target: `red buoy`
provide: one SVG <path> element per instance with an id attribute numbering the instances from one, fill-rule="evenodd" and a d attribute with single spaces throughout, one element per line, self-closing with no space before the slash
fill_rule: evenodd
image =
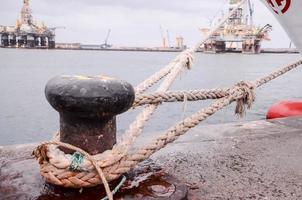
<path id="1" fill-rule="evenodd" d="M 301 115 L 302 117 L 302 101 L 285 100 L 274 104 L 270 107 L 267 113 L 266 118 L 269 119 L 281 118 L 293 116 L 297 116 Z"/>

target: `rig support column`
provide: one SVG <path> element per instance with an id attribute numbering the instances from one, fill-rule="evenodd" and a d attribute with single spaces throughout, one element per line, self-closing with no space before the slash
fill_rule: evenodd
<path id="1" fill-rule="evenodd" d="M 2 34 L 1 37 L 1 42 L 4 47 L 5 47 L 9 46 L 8 35 L 6 34 Z"/>
<path id="2" fill-rule="evenodd" d="M 18 36 L 17 41 L 18 39 L 17 44 L 18 42 L 18 47 L 26 47 L 27 43 L 27 36 L 25 35 L 20 35 L 22 36 Z"/>
<path id="3" fill-rule="evenodd" d="M 35 40 L 33 36 L 31 35 L 27 35 L 27 47 L 32 48 L 36 47 L 35 46 Z"/>
<path id="4" fill-rule="evenodd" d="M 252 39 L 247 39 L 242 42 L 242 53 L 253 54 L 259 54 L 261 49 L 260 40 Z"/>
<path id="5" fill-rule="evenodd" d="M 49 47 L 50 49 L 54 49 L 55 47 L 55 38 L 53 37 L 49 37 L 48 39 L 49 43 Z"/>
<path id="6" fill-rule="evenodd" d="M 38 36 L 37 35 L 35 43 L 36 47 L 40 47 L 41 45 L 41 38 L 42 37 Z"/>
<path id="7" fill-rule="evenodd" d="M 134 88 L 127 82 L 111 78 L 98 76 L 99 77 L 67 76 L 60 76 L 52 79 L 47 83 L 45 91 L 46 97 L 52 107 L 58 111 L 60 115 L 60 141 L 79 147 L 84 150 L 93 155 L 100 153 L 106 150 L 111 149 L 116 142 L 116 115 L 121 113 L 127 110 L 131 107 L 134 100 Z M 72 153 L 73 151 L 61 148 L 66 153 Z"/>
<path id="8" fill-rule="evenodd" d="M 21 40 L 21 36 L 17 36 L 16 39 L 16 47 L 20 47 L 21 46 L 21 42 L 20 42 Z"/>
<path id="9" fill-rule="evenodd" d="M 46 40 L 44 36 L 41 36 L 40 39 L 40 46 L 42 47 L 46 47 Z"/>
<path id="10" fill-rule="evenodd" d="M 16 35 L 12 34 L 11 33 L 8 37 L 9 42 L 9 46 L 14 47 L 16 46 Z"/>

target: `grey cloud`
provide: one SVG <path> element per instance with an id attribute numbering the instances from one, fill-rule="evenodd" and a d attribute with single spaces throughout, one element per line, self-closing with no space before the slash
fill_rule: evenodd
<path id="1" fill-rule="evenodd" d="M 57 4 L 71 4 L 69 3 L 77 4 L 81 4 L 84 6 L 94 6 L 92 7 L 99 6 L 101 7 L 106 6 L 111 6 L 115 7 L 117 6 L 135 10 L 158 10 L 183 12 L 199 12 L 208 8 L 212 8 L 219 5 L 226 0 L 214 0 L 210 1 L 202 0 L 192 0 L 188 1 L 180 0 L 175 0 L 171 1 L 165 0 L 113 0 L 99 0 L 79 1 L 57 0 L 53 0 L 52 3 Z"/>

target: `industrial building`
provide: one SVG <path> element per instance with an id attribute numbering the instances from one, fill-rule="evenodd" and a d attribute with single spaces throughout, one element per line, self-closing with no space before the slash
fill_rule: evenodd
<path id="1" fill-rule="evenodd" d="M 20 18 L 16 22 L 16 26 L 4 26 L 0 25 L 0 47 L 23 48 L 48 48 L 50 49 L 55 48 L 55 28 L 49 28 L 42 23 L 34 21 L 31 10 L 29 6 L 29 0 L 24 0 L 22 9 L 20 14 Z"/>

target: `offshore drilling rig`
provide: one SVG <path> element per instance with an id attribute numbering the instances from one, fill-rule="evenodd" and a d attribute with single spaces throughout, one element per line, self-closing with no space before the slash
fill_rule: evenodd
<path id="1" fill-rule="evenodd" d="M 204 52 L 211 53 L 234 52 L 238 52 L 256 54 L 260 53 L 261 47 L 261 41 L 268 38 L 268 33 L 272 30 L 272 26 L 268 24 L 262 27 L 256 27 L 253 22 L 253 15 L 254 9 L 251 0 L 247 0 L 245 4 L 240 7 L 232 16 L 228 18 L 227 22 L 217 31 L 213 34 L 207 42 L 202 47 Z M 234 8 L 241 0 L 229 0 L 229 5 L 228 12 L 232 11 Z M 199 30 L 201 30 L 204 35 L 207 35 L 210 29 L 211 28 L 203 28 Z"/>
<path id="2" fill-rule="evenodd" d="M 33 20 L 32 12 L 29 6 L 29 0 L 23 0 L 23 6 L 21 11 L 20 18 L 16 22 L 15 26 L 0 26 L 0 47 L 23 48 L 48 48 L 50 49 L 55 48 L 55 31 L 56 27 L 54 28 L 49 28 L 42 23 L 41 22 L 37 22 Z"/>

